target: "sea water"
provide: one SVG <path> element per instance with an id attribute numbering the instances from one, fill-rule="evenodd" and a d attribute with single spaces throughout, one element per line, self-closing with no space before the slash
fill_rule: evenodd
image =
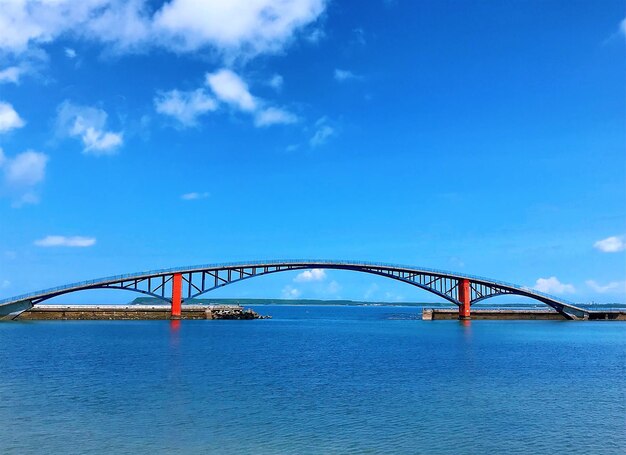
<path id="1" fill-rule="evenodd" d="M 254 307 L 258 312 L 274 316 L 269 320 L 237 321 L 27 321 L 0 324 L 0 454 L 60 453 L 199 454 L 209 453 L 300 454 L 364 453 L 447 454 L 476 453 L 542 454 L 565 453 L 626 454 L 626 323 L 555 321 L 420 321 L 419 308 L 397 307 L 269 306 Z"/>

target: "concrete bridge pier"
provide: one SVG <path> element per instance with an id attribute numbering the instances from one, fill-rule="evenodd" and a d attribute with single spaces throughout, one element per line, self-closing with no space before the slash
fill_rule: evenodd
<path id="1" fill-rule="evenodd" d="M 470 281 L 464 278 L 458 279 L 458 299 L 460 303 L 459 308 L 459 320 L 467 320 L 471 319 L 470 305 L 471 297 L 471 292 Z"/>
<path id="2" fill-rule="evenodd" d="M 182 273 L 174 273 L 172 277 L 172 288 L 171 311 L 171 319 L 174 320 L 181 318 L 182 289 Z"/>

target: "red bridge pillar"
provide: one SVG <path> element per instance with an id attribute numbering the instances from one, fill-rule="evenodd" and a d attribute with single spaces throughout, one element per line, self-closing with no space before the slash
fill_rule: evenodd
<path id="1" fill-rule="evenodd" d="M 470 283 L 468 279 L 459 279 L 458 288 L 458 299 L 460 303 L 459 308 L 459 319 L 462 320 L 471 319 L 470 310 L 471 290 Z"/>
<path id="2" fill-rule="evenodd" d="M 172 294 L 171 315 L 171 319 L 180 319 L 181 315 L 181 308 L 182 286 L 182 274 L 178 273 L 174 273 L 172 279 Z"/>

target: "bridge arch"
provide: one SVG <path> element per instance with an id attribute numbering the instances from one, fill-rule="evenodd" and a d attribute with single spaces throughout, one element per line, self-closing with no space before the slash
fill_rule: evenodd
<path id="1" fill-rule="evenodd" d="M 114 289 L 134 291 L 160 299 L 172 304 L 172 315 L 180 314 L 180 305 L 183 300 L 194 298 L 218 288 L 254 277 L 282 272 L 317 268 L 354 271 L 386 277 L 415 286 L 439 296 L 459 307 L 460 318 L 469 317 L 471 304 L 499 295 L 513 294 L 531 298 L 550 306 L 569 319 L 588 318 L 588 311 L 557 298 L 528 288 L 485 278 L 439 270 L 373 262 L 326 260 L 279 260 L 274 261 L 257 261 L 172 268 L 110 277 L 70 284 L 7 299 L 0 300 L 0 319 L 14 318 L 20 313 L 45 300 L 62 295 L 88 289 Z"/>
<path id="2" fill-rule="evenodd" d="M 308 270 L 314 269 L 351 271 L 376 275 L 402 282 L 414 286 L 443 298 L 453 304 L 458 306 L 459 302 L 450 296 L 438 290 L 410 280 L 402 277 L 390 275 L 385 273 L 369 270 L 362 270 L 330 265 L 324 265 L 326 266 L 314 267 L 307 267 L 305 266 L 289 269 L 289 271 Z M 265 273 L 233 279 L 230 281 L 222 283 L 192 295 L 191 298 L 196 298 L 214 290 L 232 284 L 247 280 L 256 276 L 275 274 L 286 270 L 274 270 Z"/>

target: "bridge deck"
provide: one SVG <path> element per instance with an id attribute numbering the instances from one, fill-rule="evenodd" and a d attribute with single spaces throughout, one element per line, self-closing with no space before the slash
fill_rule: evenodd
<path id="1" fill-rule="evenodd" d="M 548 295 L 530 288 L 485 278 L 440 270 L 375 262 L 335 260 L 300 260 L 277 260 L 214 264 L 156 270 L 80 282 L 14 297 L 0 301 L 0 319 L 12 319 L 22 312 L 48 299 L 72 292 L 91 289 L 113 289 L 133 291 L 154 297 L 171 303 L 171 314 L 174 319 L 179 315 L 181 303 L 186 299 L 192 299 L 220 287 L 255 277 L 273 273 L 318 268 L 356 271 L 385 277 L 407 283 L 432 293 L 458 306 L 460 319 L 470 317 L 470 306 L 485 299 L 501 295 L 516 295 L 533 298 L 551 307 L 569 319 L 587 319 L 588 311 L 562 299 Z"/>

